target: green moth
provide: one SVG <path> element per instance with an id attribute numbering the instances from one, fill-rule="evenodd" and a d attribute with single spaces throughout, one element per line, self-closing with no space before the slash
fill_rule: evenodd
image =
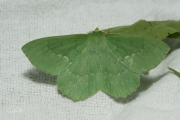
<path id="1" fill-rule="evenodd" d="M 137 89 L 140 84 L 139 74 L 146 72 L 155 67 L 160 63 L 165 56 L 169 49 L 168 45 L 158 40 L 158 36 L 157 38 L 145 35 L 148 33 L 143 35 L 137 34 L 130 34 L 132 31 L 128 33 L 118 32 L 116 31 L 123 29 L 130 29 L 128 25 L 123 27 L 115 28 L 110 28 L 109 31 L 101 31 L 97 28 L 93 31 L 87 34 L 75 34 L 71 35 L 57 36 L 42 38 L 32 41 L 26 44 L 22 48 L 22 50 L 28 58 L 33 65 L 38 69 L 47 73 L 54 75 L 58 75 L 57 80 L 58 88 L 64 96 L 65 95 L 75 101 L 85 99 L 94 94 L 100 90 L 109 95 L 117 98 L 121 97 L 125 98 L 128 94 L 129 95 Z"/>

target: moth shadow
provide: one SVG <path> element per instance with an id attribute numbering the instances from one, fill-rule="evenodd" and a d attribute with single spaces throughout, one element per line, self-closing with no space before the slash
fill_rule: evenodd
<path id="1" fill-rule="evenodd" d="M 145 75 L 144 74 L 140 75 L 140 85 L 135 92 L 134 92 L 130 95 L 125 98 L 116 98 L 109 96 L 116 102 L 125 104 L 130 102 L 134 100 L 138 97 L 140 93 L 148 89 L 151 85 L 155 83 L 163 77 L 169 73 L 169 71 L 167 71 L 167 72 L 159 76 L 154 77 L 152 78 L 148 77 Z"/>
<path id="2" fill-rule="evenodd" d="M 38 83 L 42 83 L 47 84 L 56 85 L 56 81 L 57 77 L 55 76 L 53 76 L 49 74 L 47 74 L 34 68 L 32 69 L 27 70 L 24 74 L 23 72 L 23 76 L 26 77 L 31 80 Z"/>
<path id="3" fill-rule="evenodd" d="M 170 55 L 173 51 L 180 48 L 180 39 L 167 38 L 162 41 L 167 44 L 170 48 L 170 49 L 166 56 Z"/>
<path id="4" fill-rule="evenodd" d="M 40 83 L 53 85 L 57 85 L 57 76 L 53 76 L 44 72 L 41 71 L 35 68 L 27 70 L 25 73 L 23 73 L 24 78 L 25 77 L 26 77 L 34 82 Z M 68 99 L 71 100 L 71 99 L 61 93 L 62 92 L 57 89 L 57 93 L 63 97 Z"/>

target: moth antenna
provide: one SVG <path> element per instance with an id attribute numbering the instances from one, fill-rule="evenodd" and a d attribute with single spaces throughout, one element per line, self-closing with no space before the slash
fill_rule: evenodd
<path id="1" fill-rule="evenodd" d="M 107 34 L 110 28 L 109 28 L 105 30 L 100 31 L 102 32 L 106 34 Z"/>
<path id="2" fill-rule="evenodd" d="M 95 30 L 92 30 L 88 32 L 85 34 L 89 34 L 93 32 Z"/>

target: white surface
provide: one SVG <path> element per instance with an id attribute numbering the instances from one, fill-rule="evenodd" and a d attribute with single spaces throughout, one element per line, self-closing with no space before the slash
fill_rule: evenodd
<path id="1" fill-rule="evenodd" d="M 79 33 L 85 33 L 98 27 L 101 29 L 116 26 L 131 24 L 140 19 L 153 20 L 164 20 L 171 19 L 180 20 L 180 0 L 120 0 L 95 0 L 13 0 L 0 0 L 0 101 L 0 120 L 102 120 L 164 120 L 176 120 L 180 119 L 180 79 L 171 73 L 167 72 L 167 65 L 180 71 L 180 49 L 173 51 L 158 67 L 151 71 L 149 76 L 142 76 L 141 85 L 137 92 L 134 93 L 125 99 L 114 99 L 101 92 L 99 92 L 90 98 L 86 99 L 85 101 L 73 102 L 65 97 L 58 93 L 56 83 L 56 78 L 36 70 L 30 63 L 21 50 L 21 47 L 26 43 L 32 40 L 42 37 L 68 34 Z"/>

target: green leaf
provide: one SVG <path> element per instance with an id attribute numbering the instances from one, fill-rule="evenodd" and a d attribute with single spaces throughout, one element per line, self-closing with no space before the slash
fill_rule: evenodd
<path id="1" fill-rule="evenodd" d="M 134 35 L 138 35 L 142 36 L 149 37 L 160 40 L 162 40 L 167 37 L 172 38 L 180 38 L 180 21 L 169 20 L 165 21 L 150 21 L 140 20 L 135 23 L 131 25 L 127 26 L 123 26 L 106 29 L 108 30 L 108 33 L 125 34 Z"/>
<path id="2" fill-rule="evenodd" d="M 166 44 L 153 38 L 137 36 L 133 35 L 117 34 L 105 33 L 97 28 L 94 31 L 88 34 L 79 34 L 60 36 L 50 37 L 38 39 L 28 43 L 22 47 L 23 51 L 33 65 L 38 69 L 53 75 L 58 75 L 57 83 L 58 85 L 58 89 L 65 95 L 75 101 L 85 99 L 100 90 L 116 98 L 121 97 L 125 97 L 130 94 L 136 90 L 140 83 L 139 76 L 140 73 L 146 72 L 155 67 L 159 64 L 166 54 L 169 48 Z"/>
<path id="3" fill-rule="evenodd" d="M 172 68 L 168 67 L 168 69 L 172 71 L 173 73 L 179 77 L 180 77 L 180 72 L 179 72 Z"/>

